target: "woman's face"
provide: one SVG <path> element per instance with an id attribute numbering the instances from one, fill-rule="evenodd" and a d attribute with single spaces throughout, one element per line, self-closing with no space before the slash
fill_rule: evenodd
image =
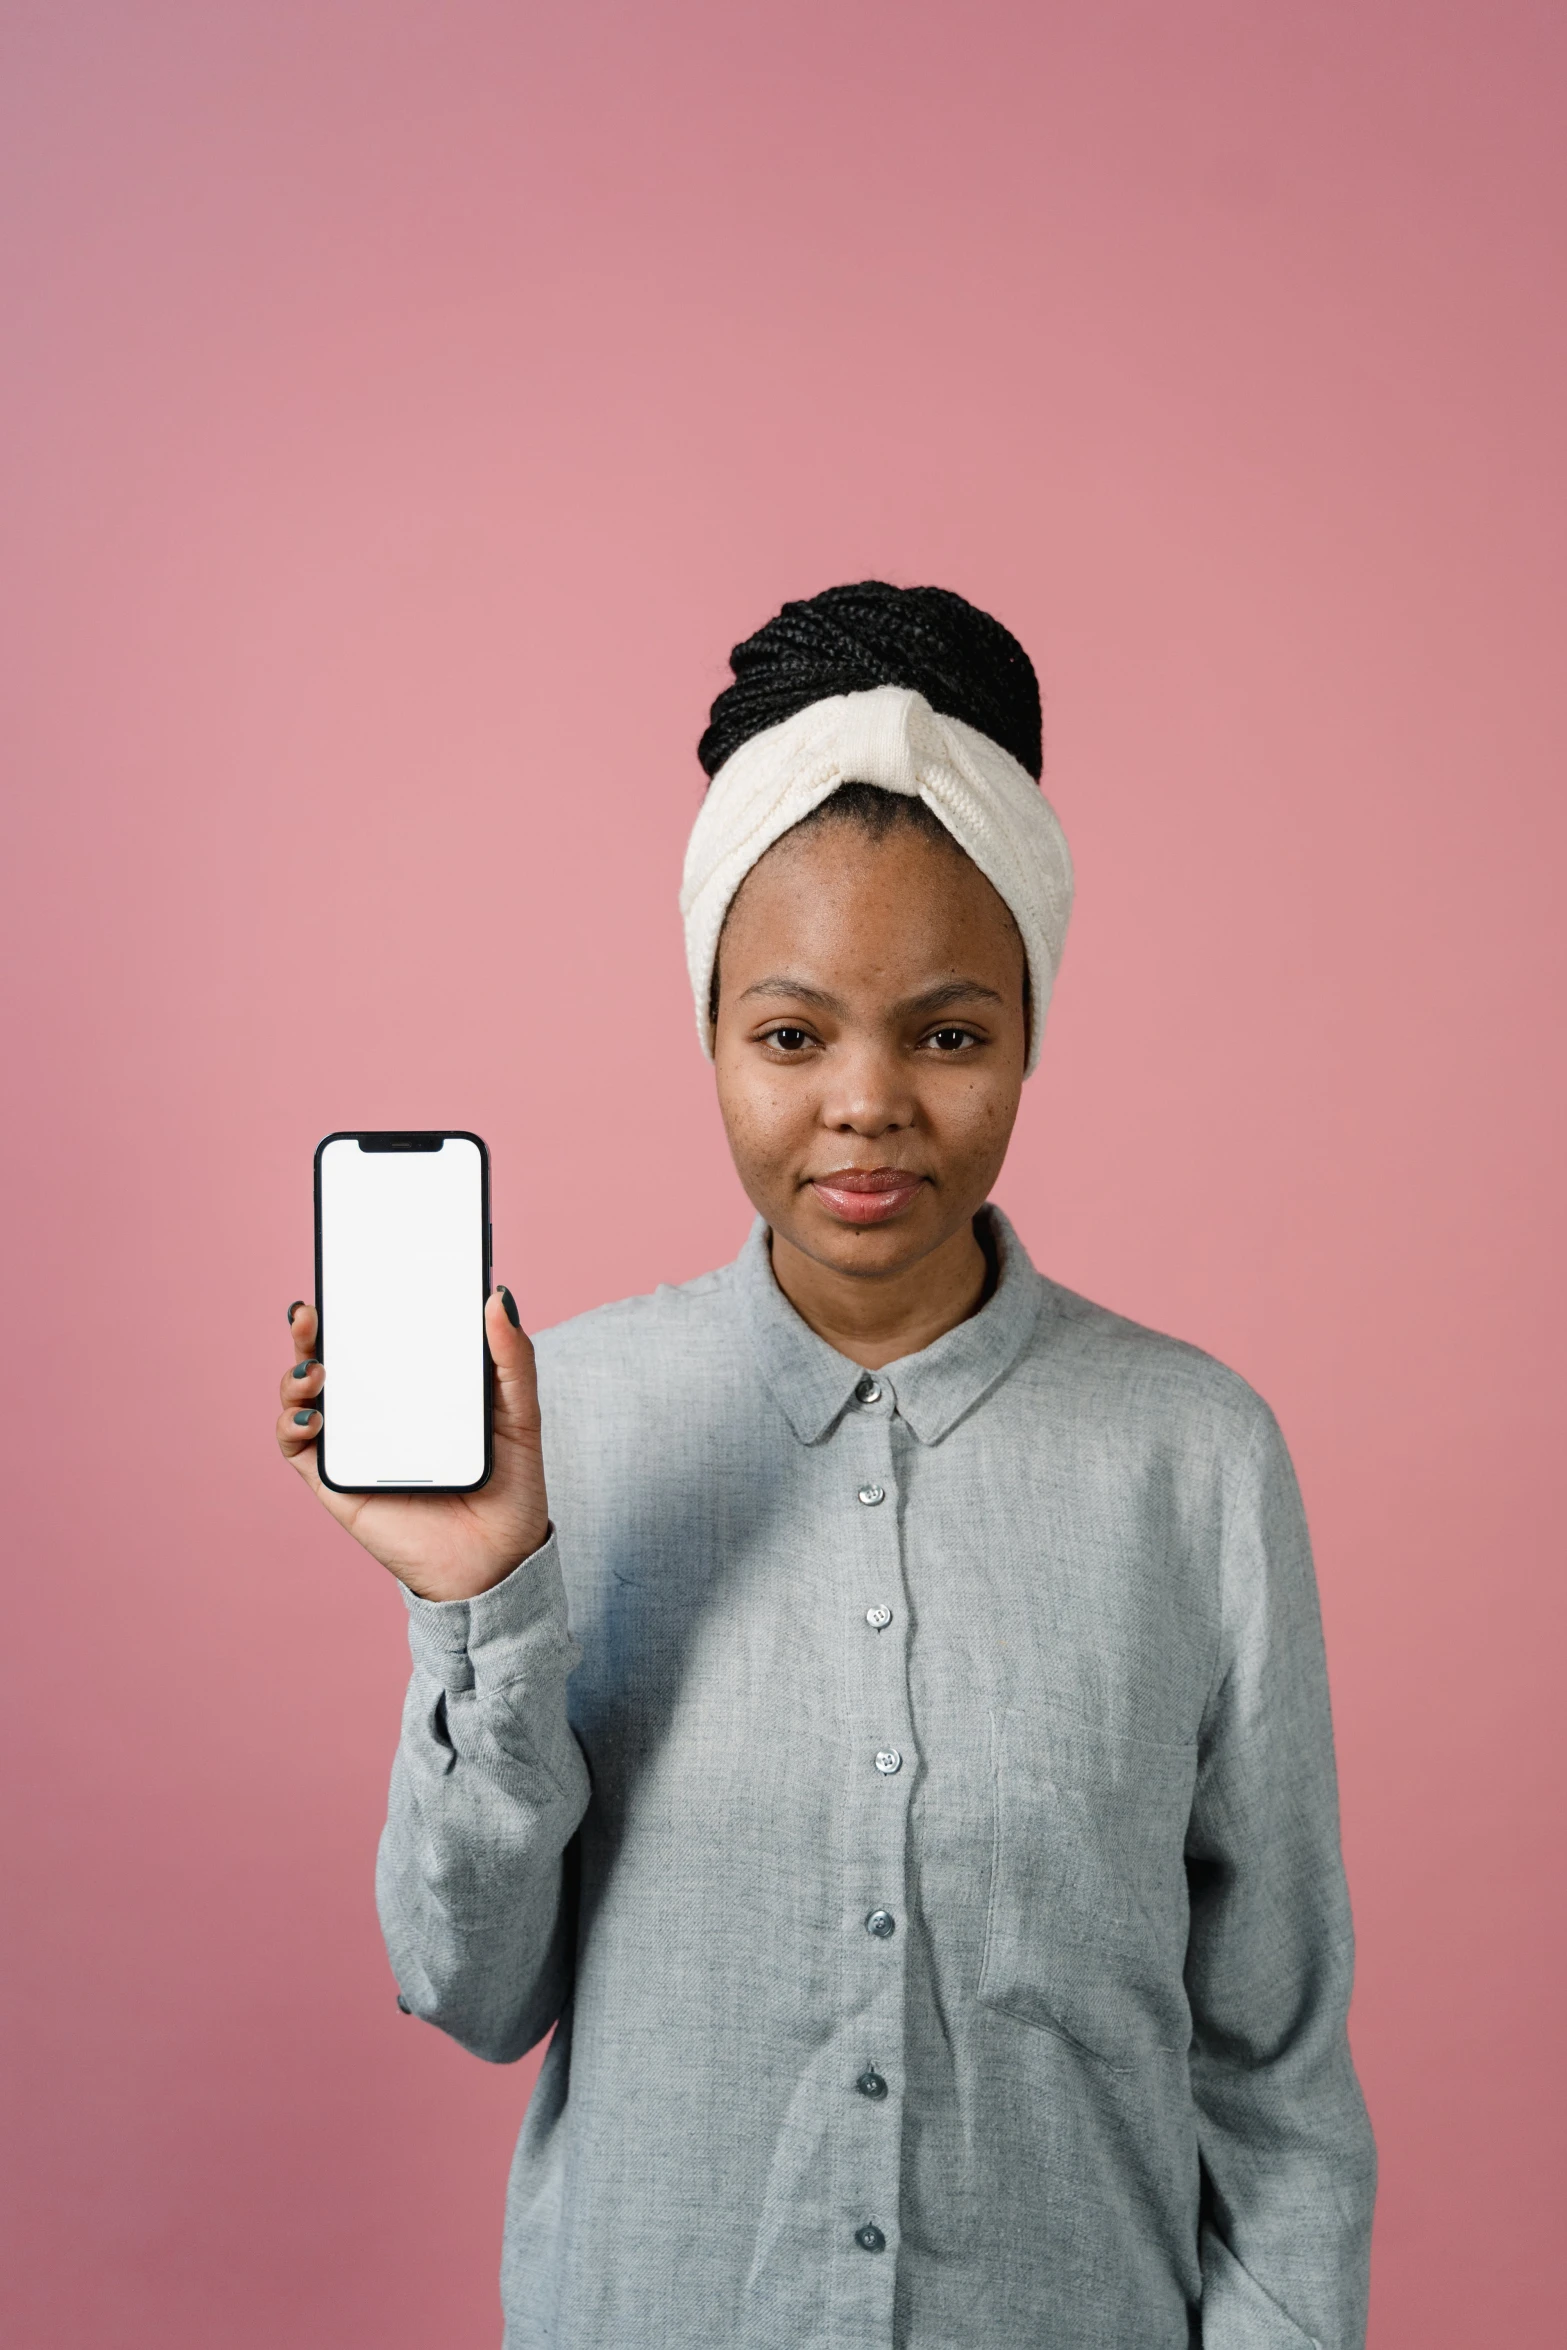
<path id="1" fill-rule="evenodd" d="M 1018 1106 L 1027 1050 L 1022 938 L 997 892 L 961 850 L 900 823 L 878 839 L 856 822 L 830 818 L 785 836 L 750 872 L 732 904 L 722 938 L 715 1061 L 720 1105 L 737 1170 L 751 1200 L 775 1232 L 827 1269 L 876 1277 L 900 1273 L 959 1232 L 985 1201 L 1001 1167 Z"/>

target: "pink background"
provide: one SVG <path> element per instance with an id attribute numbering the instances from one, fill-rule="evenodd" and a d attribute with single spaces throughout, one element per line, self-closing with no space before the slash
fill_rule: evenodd
<path id="1" fill-rule="evenodd" d="M 1214 1348 L 1270 1396 L 1294 1445 L 1319 1547 L 1362 1956 L 1354 2035 L 1385 2161 L 1371 2338 L 1379 2350 L 1555 2350 L 1562 2298 L 1560 1342 L 1565 19 L 1547 5 L 975 3 L 408 5 L 406 0 L 11 0 L 0 27 L 3 218 L 8 1195 L 5 1795 L 8 2341 L 17 2350 L 400 2350 L 494 2344 L 502 2180 L 529 2073 L 486 2070 L 396 2012 L 371 1906 L 371 1863 L 406 1659 L 398 1598 L 275 1461 L 270 1432 L 288 1301 L 310 1285 L 309 1152 L 323 1130 L 352 1122 L 469 1124 L 493 1144 L 499 1265 L 535 1325 L 724 1258 L 747 1224 L 693 1039 L 674 904 L 700 726 L 731 643 L 789 596 L 867 573 L 954 585 L 1000 614 L 1036 653 L 1047 694 L 1047 782 L 1075 844 L 1081 894 L 1047 1049 L 999 1195 L 1044 1265 L 1107 1303 Z"/>

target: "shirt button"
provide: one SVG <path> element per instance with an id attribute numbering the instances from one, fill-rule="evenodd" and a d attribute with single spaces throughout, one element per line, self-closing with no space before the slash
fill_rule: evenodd
<path id="1" fill-rule="evenodd" d="M 895 1775 L 901 1768 L 902 1758 L 900 1751 L 889 1747 L 878 1751 L 875 1756 L 875 1766 L 878 1772 L 885 1776 Z"/>
<path id="2" fill-rule="evenodd" d="M 872 1483 L 862 1486 L 858 1492 L 858 1501 L 867 1507 L 879 1505 L 885 1498 L 885 1490 L 881 1485 Z"/>
<path id="3" fill-rule="evenodd" d="M 895 1921 L 892 1914 L 883 1909 L 877 1909 L 870 1912 L 865 1921 L 866 1931 L 875 1938 L 886 1939 L 895 1933 Z"/>
<path id="4" fill-rule="evenodd" d="M 880 2253 L 885 2249 L 886 2239 L 882 2230 L 873 2223 L 868 2222 L 855 2231 L 854 2240 L 859 2247 L 867 2252 Z"/>
<path id="5" fill-rule="evenodd" d="M 873 2066 L 869 2066 L 856 2080 L 855 2086 L 862 2095 L 874 2101 L 879 2101 L 888 2095 L 888 2083 Z"/>
<path id="6" fill-rule="evenodd" d="M 857 1401 L 864 1405 L 876 1404 L 881 1398 L 882 1391 L 878 1382 L 870 1374 L 862 1375 L 854 1390 Z"/>
<path id="7" fill-rule="evenodd" d="M 887 1605 L 876 1605 L 867 1609 L 865 1619 L 868 1625 L 877 1631 L 887 1628 L 892 1620 L 892 1611 Z"/>

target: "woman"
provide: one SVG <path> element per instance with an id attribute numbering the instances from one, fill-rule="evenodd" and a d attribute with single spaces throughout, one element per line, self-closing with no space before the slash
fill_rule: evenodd
<path id="1" fill-rule="evenodd" d="M 382 1921 L 403 2004 L 491 2061 L 514 2061 L 554 2029 L 512 2170 L 503 2279 L 508 2348 L 859 2349 L 1240 2350 L 1361 2343 L 1374 2156 L 1344 2034 L 1351 1965 L 1321 1639 L 1306 1534 L 1286 1452 L 1267 1407 L 1211 1359 L 1090 1305 L 1039 1275 L 989 1199 L 1039 1041 L 1071 898 L 1066 844 L 1041 792 L 1039 695 L 1027 656 L 1003 628 L 950 593 L 864 583 L 791 606 L 739 648 L 700 751 L 713 785 L 692 837 L 683 900 L 699 1027 L 756 1227 L 734 1266 L 567 1323 L 532 1349 L 502 1288 L 486 1312 L 497 1377 L 494 1479 L 476 1496 L 355 1499 L 316 1481 L 314 1311 L 299 1307 L 279 1441 L 323 1502 L 406 1587 L 414 1666 L 378 1874 Z"/>

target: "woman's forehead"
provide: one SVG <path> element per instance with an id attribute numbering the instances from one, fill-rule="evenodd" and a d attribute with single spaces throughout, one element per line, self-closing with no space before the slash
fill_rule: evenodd
<path id="1" fill-rule="evenodd" d="M 924 974 L 932 985 L 960 970 L 981 984 L 1014 987 L 1024 948 L 1017 925 L 1001 897 L 956 843 L 901 825 L 875 837 L 856 823 L 832 820 L 787 834 L 753 866 L 733 901 L 722 937 L 726 984 L 743 991 L 765 976 L 788 976 L 811 987 L 825 986 L 824 972 L 883 974 L 888 984 L 908 985 L 910 973 Z"/>

